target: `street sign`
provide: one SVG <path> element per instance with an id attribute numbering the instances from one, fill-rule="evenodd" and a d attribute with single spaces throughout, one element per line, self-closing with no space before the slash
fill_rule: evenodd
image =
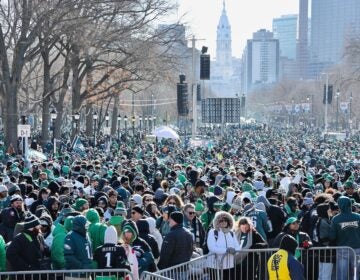
<path id="1" fill-rule="evenodd" d="M 17 129 L 18 133 L 18 137 L 30 137 L 31 130 L 30 127 L 32 126 L 28 125 L 18 125 Z"/>
<path id="2" fill-rule="evenodd" d="M 109 127 L 104 127 L 104 134 L 106 135 L 110 135 L 111 132 L 111 128 Z"/>

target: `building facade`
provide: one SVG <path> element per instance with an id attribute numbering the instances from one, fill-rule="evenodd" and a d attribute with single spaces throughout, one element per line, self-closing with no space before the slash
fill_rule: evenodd
<path id="1" fill-rule="evenodd" d="M 243 80 L 242 87 L 243 92 L 247 93 L 253 90 L 266 87 L 277 82 L 279 77 L 279 61 L 280 55 L 279 40 L 273 37 L 273 33 L 264 29 L 262 29 L 252 34 L 253 38 L 247 41 L 247 43 L 242 60 L 242 76 Z"/>
<path id="2" fill-rule="evenodd" d="M 312 63 L 328 65 L 339 63 L 343 56 L 347 40 L 352 37 L 360 34 L 360 0 L 312 0 L 311 11 L 311 46 L 310 57 Z"/>

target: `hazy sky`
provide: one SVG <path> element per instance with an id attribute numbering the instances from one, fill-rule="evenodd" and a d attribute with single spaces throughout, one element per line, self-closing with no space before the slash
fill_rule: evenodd
<path id="1" fill-rule="evenodd" d="M 289 14 L 298 14 L 298 4 L 299 0 L 225 0 L 227 13 L 232 30 L 232 55 L 240 58 L 246 43 L 246 40 L 252 38 L 252 33 L 262 28 L 272 30 L 272 19 L 279 16 Z M 210 54 L 215 58 L 216 48 L 216 29 L 222 10 L 223 0 L 177 0 L 179 5 L 178 16 L 185 15 L 183 19 L 190 28 L 187 35 L 194 34 L 196 37 L 207 40 L 196 43 L 197 49 L 203 45 L 208 46 Z"/>

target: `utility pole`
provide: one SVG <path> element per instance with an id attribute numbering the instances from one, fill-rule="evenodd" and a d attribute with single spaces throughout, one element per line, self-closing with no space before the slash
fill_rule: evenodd
<path id="1" fill-rule="evenodd" d="M 197 107 L 196 109 L 197 103 L 196 90 L 195 85 L 196 87 L 196 73 L 195 55 L 195 45 L 196 41 L 195 36 L 193 36 L 192 41 L 192 82 L 191 86 L 192 90 L 192 120 L 193 118 L 192 127 L 192 138 L 194 139 L 196 134 L 197 128 Z"/>
<path id="2" fill-rule="evenodd" d="M 193 34 L 192 41 L 192 82 L 191 80 L 192 97 L 192 138 L 194 138 L 196 134 L 197 130 L 197 93 L 196 89 L 197 85 L 196 72 L 196 56 L 195 58 L 196 51 L 195 47 L 196 41 L 205 40 L 203 39 L 196 39 L 194 35 Z"/>

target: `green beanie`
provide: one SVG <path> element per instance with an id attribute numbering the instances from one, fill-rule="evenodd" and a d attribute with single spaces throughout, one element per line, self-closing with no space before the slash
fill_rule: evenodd
<path id="1" fill-rule="evenodd" d="M 87 202 L 88 204 L 88 201 L 84 199 L 80 198 L 81 199 L 77 199 L 75 203 L 75 204 L 72 205 L 73 208 L 77 211 L 81 211 L 81 207 L 85 205 Z"/>
<path id="2" fill-rule="evenodd" d="M 204 211 L 204 207 L 205 208 L 202 200 L 201 199 L 197 199 L 195 206 L 195 210 L 196 212 L 200 212 Z"/>
<path id="3" fill-rule="evenodd" d="M 249 183 L 246 182 L 242 184 L 241 188 L 242 192 L 248 192 L 253 191 L 253 186 Z"/>
<path id="4" fill-rule="evenodd" d="M 49 181 L 45 180 L 43 181 L 42 181 L 40 185 L 40 189 L 45 188 L 47 188 L 49 184 Z"/>
<path id="5" fill-rule="evenodd" d="M 67 232 L 69 232 L 73 229 L 72 228 L 74 216 L 68 216 L 70 217 L 66 217 L 64 221 L 64 227 Z"/>

